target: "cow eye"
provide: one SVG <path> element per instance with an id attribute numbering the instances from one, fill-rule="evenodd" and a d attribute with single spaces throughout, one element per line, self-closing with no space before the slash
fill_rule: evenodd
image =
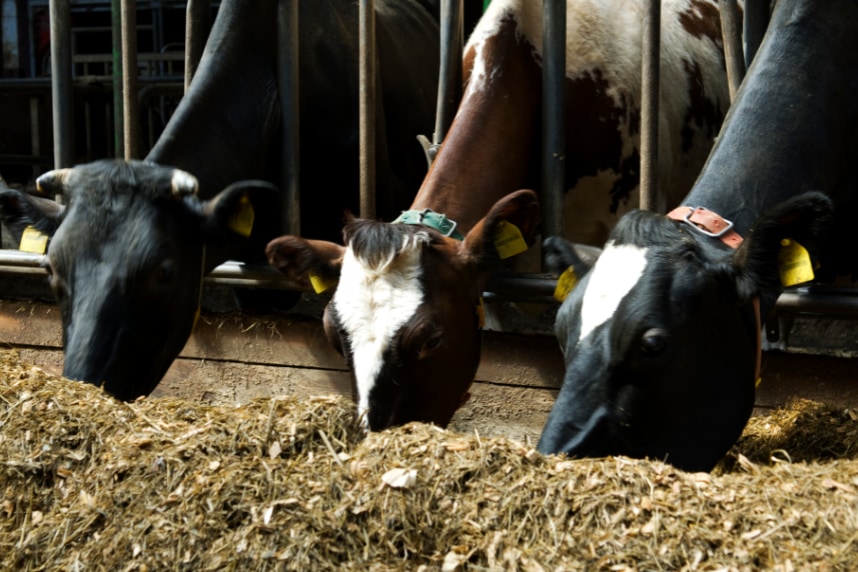
<path id="1" fill-rule="evenodd" d="M 154 279 L 158 284 L 163 286 L 172 284 L 176 275 L 175 264 L 171 259 L 160 263 L 155 270 Z"/>
<path id="2" fill-rule="evenodd" d="M 425 354 L 433 352 L 441 347 L 444 338 L 443 333 L 439 331 L 440 332 L 435 332 L 431 335 L 428 338 L 423 344 L 421 350 L 421 357 Z"/>
<path id="3" fill-rule="evenodd" d="M 659 328 L 652 328 L 643 333 L 641 340 L 641 348 L 644 354 L 651 356 L 655 356 L 661 354 L 668 347 L 670 339 L 670 335 L 666 330 Z"/>

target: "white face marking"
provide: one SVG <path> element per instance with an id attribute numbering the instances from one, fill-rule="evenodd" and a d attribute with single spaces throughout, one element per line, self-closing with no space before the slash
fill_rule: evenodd
<path id="1" fill-rule="evenodd" d="M 588 284 L 583 296 L 581 310 L 581 324 L 579 343 L 599 326 L 611 318 L 622 300 L 638 282 L 643 274 L 647 264 L 646 258 L 647 248 L 631 245 L 615 245 L 612 240 L 607 245 L 591 270 Z"/>
<path id="2" fill-rule="evenodd" d="M 353 364 L 359 398 L 357 412 L 361 415 L 367 411 L 369 394 L 383 365 L 383 356 L 396 332 L 413 317 L 425 297 L 420 285 L 422 270 L 420 264 L 421 244 L 430 240 L 427 233 L 418 233 L 413 238 L 406 240 L 401 253 L 375 268 L 370 267 L 355 256 L 351 247 L 347 248 L 342 264 L 339 284 L 332 301 L 351 345 Z"/>

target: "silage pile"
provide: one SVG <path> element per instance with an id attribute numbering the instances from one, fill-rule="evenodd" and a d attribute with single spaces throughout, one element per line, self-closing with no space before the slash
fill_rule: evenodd
<path id="1" fill-rule="evenodd" d="M 854 412 L 834 410 L 806 402 L 754 421 L 722 467 L 712 475 L 683 473 L 661 463 L 617 458 L 579 461 L 544 457 L 517 442 L 457 434 L 418 424 L 361 438 L 350 402 L 340 398 L 258 400 L 238 408 L 202 406 L 178 400 L 151 399 L 123 405 L 91 386 L 60 380 L 19 362 L 14 354 L 0 352 L 0 568 L 20 570 L 440 570 L 758 570 L 850 570 L 858 568 L 858 423 Z"/>

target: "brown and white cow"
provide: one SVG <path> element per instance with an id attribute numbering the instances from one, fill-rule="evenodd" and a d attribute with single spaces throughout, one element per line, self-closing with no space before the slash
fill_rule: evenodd
<path id="1" fill-rule="evenodd" d="M 467 395 L 480 359 L 479 299 L 488 278 L 500 266 L 498 240 L 508 239 L 512 223 L 522 233 L 518 243 L 531 244 L 538 231 L 538 193 L 527 189 L 538 189 L 541 112 L 542 3 L 522 0 L 494 0 L 470 37 L 465 50 L 466 85 L 463 100 L 442 147 L 409 211 L 393 223 L 354 221 L 344 227 L 345 247 L 288 236 L 273 240 L 268 247 L 269 262 L 295 279 L 318 282 L 339 276 L 339 284 L 326 310 L 325 325 L 330 340 L 344 355 L 353 370 L 358 407 L 372 430 L 416 420 L 446 425 Z M 642 0 L 569 0 L 567 22 L 566 116 L 567 120 L 565 236 L 578 242 L 601 245 L 620 216 L 638 205 Z M 662 7 L 662 89 L 660 101 L 659 182 L 665 193 L 665 205 L 674 203 L 689 190 L 708 153 L 729 103 L 717 5 L 712 0 L 667 0 Z"/>

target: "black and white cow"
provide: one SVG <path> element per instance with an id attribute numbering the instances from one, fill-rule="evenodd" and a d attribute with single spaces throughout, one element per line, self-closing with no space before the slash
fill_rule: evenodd
<path id="1" fill-rule="evenodd" d="M 686 470 L 710 470 L 739 436 L 752 412 L 759 363 L 760 319 L 771 308 L 782 288 L 778 260 L 785 241 L 796 241 L 816 253 L 824 271 L 831 273 L 854 272 L 858 266 L 854 252 L 858 244 L 850 220 L 858 194 L 858 4 L 810 0 L 778 0 L 765 37 L 701 175 L 679 209 L 667 216 L 650 212 L 630 212 L 615 227 L 599 259 L 564 302 L 557 317 L 556 332 L 565 355 L 566 377 L 537 447 L 543 452 L 585 456 L 617 454 L 664 459 Z M 557 259 L 572 261 L 564 244 L 549 244 Z"/>
<path id="2" fill-rule="evenodd" d="M 277 83 L 276 2 L 269 0 L 225 0 L 221 5 L 194 81 L 145 162 L 102 161 L 43 174 L 37 181 L 44 192 L 64 194 L 66 207 L 48 207 L 29 196 L 8 190 L 0 194 L 0 209 L 6 221 L 33 225 L 53 236 L 46 256 L 52 284 L 62 312 L 66 377 L 97 383 L 119 398 L 130 399 L 152 392 L 187 340 L 198 309 L 201 276 L 228 258 L 243 260 L 263 259 L 265 243 L 281 232 L 278 199 L 270 183 L 234 183 L 249 179 L 279 182 L 281 130 L 291 126 L 282 124 Z M 352 0 L 315 0 L 299 3 L 301 202 L 303 231 L 309 236 L 338 240 L 343 212 L 358 208 L 358 5 Z M 426 172 L 425 158 L 416 136 L 433 128 L 438 76 L 439 34 L 438 21 L 430 12 L 438 3 L 412 0 L 376 0 L 378 73 L 377 198 L 379 216 L 395 216 L 409 201 Z"/>

